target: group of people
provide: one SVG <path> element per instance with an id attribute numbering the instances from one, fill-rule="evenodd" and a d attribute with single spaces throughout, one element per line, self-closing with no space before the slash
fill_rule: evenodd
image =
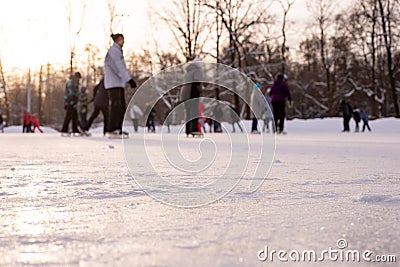
<path id="1" fill-rule="evenodd" d="M 128 134 L 122 131 L 123 118 L 126 110 L 125 93 L 125 86 L 128 82 L 131 88 L 136 88 L 136 83 L 127 71 L 122 48 L 124 44 L 124 36 L 118 33 L 110 35 L 114 42 L 108 51 L 105 58 L 104 65 L 104 77 L 96 86 L 93 91 L 93 97 L 90 101 L 86 93 L 86 88 L 80 88 L 81 73 L 75 72 L 67 83 L 64 98 L 64 107 L 66 111 L 63 125 L 61 131 L 63 133 L 68 133 L 69 124 L 72 120 L 72 134 L 82 134 L 87 135 L 90 128 L 95 118 L 102 112 L 104 121 L 103 134 L 107 134 L 115 136 L 122 136 Z M 87 119 L 88 103 L 94 102 L 94 110 L 88 121 Z M 78 119 L 78 109 L 80 114 Z"/>
<path id="2" fill-rule="evenodd" d="M 258 119 L 263 119 L 264 123 L 263 128 L 263 132 L 265 131 L 270 132 L 269 127 L 270 121 L 274 120 L 273 132 L 279 134 L 285 134 L 284 128 L 285 124 L 284 123 L 286 116 L 286 102 L 292 103 L 292 99 L 290 91 L 287 84 L 285 80 L 285 75 L 281 73 L 278 73 L 272 86 L 267 92 L 265 96 L 265 101 L 267 104 L 266 109 L 257 109 L 254 111 L 259 113 L 257 114 L 253 114 L 251 133 L 260 133 L 258 130 Z M 258 83 L 254 85 L 254 90 L 258 90 L 261 94 L 261 84 Z M 256 94 L 254 92 L 252 101 L 252 105 L 255 105 L 255 101 L 261 101 L 261 99 L 255 99 Z M 261 103 L 257 104 L 261 106 Z"/>
<path id="3" fill-rule="evenodd" d="M 371 131 L 371 129 L 369 125 L 369 117 L 367 113 L 363 110 L 361 110 L 355 106 L 354 105 L 354 109 L 346 100 L 342 100 L 340 105 L 339 114 L 340 112 L 343 118 L 343 132 L 350 132 L 350 122 L 351 118 L 353 118 L 355 122 L 356 126 L 355 127 L 355 132 L 359 132 L 360 128 L 359 129 L 359 124 L 362 120 L 363 121 L 363 125 L 362 132 L 364 132 L 366 128 L 370 131 Z"/>
<path id="4" fill-rule="evenodd" d="M 25 133 L 35 133 L 36 129 L 41 133 L 43 133 L 43 131 L 40 127 L 40 124 L 38 119 L 35 114 L 30 114 L 27 112 L 24 113 L 23 122 L 23 127 L 22 132 Z"/>

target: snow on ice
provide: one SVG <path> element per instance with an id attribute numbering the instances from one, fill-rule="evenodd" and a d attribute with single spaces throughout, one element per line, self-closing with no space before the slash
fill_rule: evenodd
<path id="1" fill-rule="evenodd" d="M 21 127 L 9 127 L 0 135 L 1 153 L 0 178 L 0 266 L 249 266 L 274 266 L 283 264 L 299 266 L 348 266 L 347 262 L 326 260 L 322 262 L 281 263 L 276 257 L 273 262 L 258 260 L 258 253 L 267 246 L 271 250 L 313 250 L 320 252 L 331 247 L 337 249 L 337 240 L 344 239 L 352 250 L 370 250 L 375 255 L 396 255 L 399 262 L 400 232 L 400 173 L 399 169 L 400 147 L 400 120 L 386 119 L 371 121 L 372 133 L 341 133 L 341 119 L 304 120 L 287 121 L 287 135 L 276 136 L 276 152 L 271 171 L 260 189 L 251 195 L 245 191 L 251 177 L 245 176 L 227 196 L 211 204 L 197 208 L 178 208 L 160 203 L 149 196 L 134 182 L 125 163 L 122 141 L 103 138 L 101 127 L 94 130 L 92 137 L 61 137 L 59 133 L 44 127 L 45 134 L 20 134 Z M 206 134 L 217 143 L 226 140 L 227 134 Z M 140 135 L 131 133 L 130 140 L 140 139 Z M 154 159 L 162 161 L 162 154 L 156 154 Z M 182 138 L 182 142 L 193 142 L 193 139 Z"/>

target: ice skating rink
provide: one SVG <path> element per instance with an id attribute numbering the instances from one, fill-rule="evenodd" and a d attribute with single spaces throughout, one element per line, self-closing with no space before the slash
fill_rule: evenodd
<path id="1" fill-rule="evenodd" d="M 8 127 L 4 134 L 0 134 L 1 163 L 0 168 L 0 266 L 230 266 L 349 266 L 349 262 L 342 257 L 348 250 L 361 252 L 360 265 L 396 266 L 400 259 L 400 120 L 384 119 L 370 122 L 372 133 L 341 133 L 341 119 L 325 119 L 304 121 L 288 121 L 287 126 L 288 135 L 275 136 L 276 150 L 271 170 L 262 186 L 255 193 L 249 194 L 246 189 L 252 177 L 246 173 L 234 189 L 221 199 L 198 208 L 179 208 L 161 203 L 148 195 L 135 183 L 125 162 L 122 140 L 108 139 L 95 131 L 92 137 L 62 137 L 50 129 L 44 134 L 22 134 Z M 150 136 L 147 144 L 152 158 L 163 172 L 163 154 L 158 152 L 157 133 Z M 217 144 L 226 142 L 228 134 L 206 134 L 204 138 L 210 138 Z M 202 140 L 183 137 L 181 143 L 189 147 Z M 130 172 L 146 176 L 146 170 L 139 164 Z M 133 145 L 141 141 L 141 134 L 131 134 L 129 141 Z M 189 175 L 183 182 L 185 186 L 200 182 Z M 397 263 L 376 263 L 384 258 L 387 262 L 390 255 L 396 256 Z M 246 144 L 235 143 L 234 146 L 246 152 Z M 217 168 L 224 165 L 224 159 L 213 162 Z M 304 251 L 311 255 L 311 260 L 300 258 Z M 204 182 L 210 183 L 214 179 L 209 172 Z M 250 155 L 250 164 L 257 163 L 257 157 Z M 178 176 L 166 171 L 172 180 Z M 338 257 L 328 254 L 336 249 Z M 315 251 L 317 263 L 312 257 L 311 251 Z M 262 162 L 266 168 L 270 167 L 269 162 Z"/>

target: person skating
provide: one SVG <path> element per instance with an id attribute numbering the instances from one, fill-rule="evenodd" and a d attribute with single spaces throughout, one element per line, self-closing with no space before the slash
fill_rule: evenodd
<path id="1" fill-rule="evenodd" d="M 269 95 L 271 98 L 271 103 L 273 108 L 273 112 L 275 123 L 275 129 L 278 134 L 284 133 L 284 122 L 286 115 L 286 98 L 291 105 L 292 100 L 290 92 L 288 86 L 284 80 L 284 74 L 278 74 L 276 79 L 273 84 L 270 91 Z"/>
<path id="2" fill-rule="evenodd" d="M 111 37 L 114 42 L 106 54 L 104 66 L 104 75 L 105 73 L 104 82 L 105 88 L 108 92 L 110 100 L 109 119 L 108 127 L 107 129 L 110 134 L 114 136 L 122 136 L 123 132 L 122 131 L 123 120 L 126 108 L 124 89 L 127 83 L 129 83 L 131 88 L 136 88 L 136 83 L 127 71 L 122 48 L 124 44 L 124 35 L 117 33 L 119 34 L 112 34 Z"/>
<path id="3" fill-rule="evenodd" d="M 101 112 L 103 116 L 103 134 L 104 136 L 108 132 L 107 128 L 109 119 L 108 120 L 109 112 L 109 99 L 108 94 L 104 87 L 104 78 L 100 80 L 100 82 L 93 88 L 94 109 L 85 127 L 85 131 L 89 131 L 89 130 L 92 125 L 93 121 L 97 118 L 100 113 Z"/>
<path id="4" fill-rule="evenodd" d="M 344 100 L 342 100 L 341 103 L 339 111 L 343 117 L 343 132 L 349 132 L 350 130 L 350 128 L 349 123 L 352 116 L 352 109 L 351 105 Z"/>
<path id="5" fill-rule="evenodd" d="M 135 103 L 129 111 L 129 115 L 132 121 L 133 126 L 134 130 L 134 132 L 138 132 L 139 122 L 140 118 L 143 117 L 143 113 L 141 109 Z M 150 113 L 149 116 L 151 115 Z"/>
<path id="6" fill-rule="evenodd" d="M 355 132 L 359 132 L 359 124 L 361 120 L 360 110 L 356 107 L 355 106 L 352 112 L 353 118 L 356 124 L 355 131 Z"/>
<path id="7" fill-rule="evenodd" d="M 31 117 L 29 113 L 28 112 L 24 112 L 23 124 L 23 128 L 22 132 L 25 133 L 30 133 L 32 132 L 31 125 Z"/>
<path id="8" fill-rule="evenodd" d="M 187 136 L 191 135 L 199 134 L 198 127 L 198 123 L 199 111 L 198 106 L 199 98 L 202 92 L 202 83 L 200 82 L 202 78 L 202 74 L 201 69 L 202 60 L 194 56 L 188 58 L 188 63 L 186 69 L 185 79 L 185 83 L 182 88 L 180 92 L 180 100 L 184 103 L 186 114 L 186 121 L 185 132 Z"/>
<path id="9" fill-rule="evenodd" d="M 31 116 L 32 125 L 33 127 L 32 132 L 35 133 L 35 130 L 38 129 L 40 133 L 43 133 L 43 131 L 40 127 L 40 124 L 38 118 L 34 115 Z"/>
<path id="10" fill-rule="evenodd" d="M 68 130 L 70 121 L 72 120 L 72 134 L 81 134 L 78 128 L 79 123 L 78 118 L 77 106 L 80 92 L 79 87 L 81 76 L 80 72 L 76 72 L 66 84 L 66 92 L 64 96 L 64 108 L 66 112 L 63 125 L 62 130 L 61 129 L 62 134 L 68 134 Z"/>
<path id="11" fill-rule="evenodd" d="M 371 133 L 371 129 L 369 125 L 369 118 L 367 113 L 363 110 L 360 111 L 361 115 L 361 118 L 363 122 L 363 125 L 362 132 L 366 131 L 365 130 L 366 127 Z"/>

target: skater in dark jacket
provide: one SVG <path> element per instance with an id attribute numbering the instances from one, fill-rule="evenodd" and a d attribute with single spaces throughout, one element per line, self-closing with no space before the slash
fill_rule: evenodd
<path id="1" fill-rule="evenodd" d="M 351 105 L 344 100 L 342 100 L 341 103 L 339 111 L 343 117 L 343 128 L 344 126 L 343 132 L 349 132 L 350 130 L 350 128 L 349 123 L 352 116 L 352 109 Z"/>
<path id="2" fill-rule="evenodd" d="M 359 124 L 361 120 L 360 110 L 356 107 L 354 107 L 352 114 L 356 124 L 355 131 L 355 132 L 359 132 Z"/>
<path id="3" fill-rule="evenodd" d="M 80 72 L 76 72 L 66 84 L 66 92 L 64 96 L 64 109 L 66 110 L 66 114 L 64 120 L 63 126 L 61 132 L 64 133 L 68 133 L 69 124 L 72 119 L 72 132 L 81 134 L 78 128 L 79 121 L 78 116 L 77 106 L 80 92 L 79 87 L 81 76 Z"/>
<path id="4" fill-rule="evenodd" d="M 286 115 L 286 98 L 291 104 L 292 100 L 291 95 L 288 86 L 284 80 L 284 74 L 278 74 L 276 80 L 272 86 L 269 94 L 271 98 L 271 104 L 272 104 L 275 123 L 275 128 L 278 134 L 284 133 L 284 122 Z"/>
<path id="5" fill-rule="evenodd" d="M 366 131 L 365 130 L 366 127 L 371 133 L 371 129 L 369 125 L 369 118 L 367 114 L 364 110 L 362 110 L 360 112 L 361 114 L 361 118 L 363 122 L 363 127 L 362 132 Z"/>
<path id="6" fill-rule="evenodd" d="M 185 131 L 187 136 L 190 134 L 199 134 L 198 127 L 198 123 L 199 111 L 198 106 L 199 98 L 202 92 L 202 83 L 200 82 L 202 78 L 201 68 L 202 60 L 199 58 L 193 56 L 187 59 L 189 60 L 187 65 L 185 77 L 185 83 L 182 88 L 180 92 L 180 100 L 184 103 L 186 112 L 186 126 Z"/>
<path id="7" fill-rule="evenodd" d="M 98 116 L 100 112 L 102 113 L 103 117 L 103 135 L 104 135 L 109 131 L 107 130 L 109 111 L 109 98 L 107 92 L 104 87 L 104 78 L 94 87 L 93 92 L 94 106 L 94 110 L 89 119 L 86 125 L 84 130 L 87 131 L 89 130 L 93 122 Z"/>

